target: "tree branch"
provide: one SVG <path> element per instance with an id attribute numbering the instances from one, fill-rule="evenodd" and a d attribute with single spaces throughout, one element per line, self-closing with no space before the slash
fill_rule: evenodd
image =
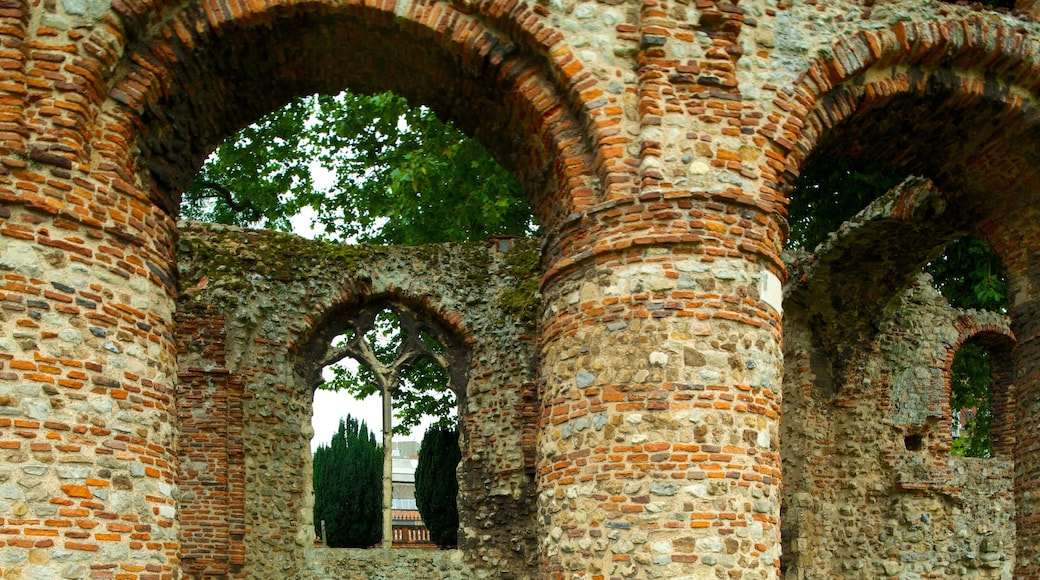
<path id="1" fill-rule="evenodd" d="M 216 195 L 205 196 L 222 200 L 233 211 L 237 213 L 247 213 L 251 216 L 257 216 L 261 214 L 260 210 L 248 199 L 236 200 L 233 192 L 228 189 L 221 184 L 214 181 L 204 180 L 196 181 L 196 185 L 201 189 L 213 191 Z"/>

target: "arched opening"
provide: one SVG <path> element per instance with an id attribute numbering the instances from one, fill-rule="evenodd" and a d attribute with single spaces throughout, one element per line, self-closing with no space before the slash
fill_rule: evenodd
<path id="1" fill-rule="evenodd" d="M 1012 356 L 1015 341 L 1007 333 L 986 329 L 979 329 L 973 324 L 966 324 L 967 337 L 958 346 L 948 364 L 950 391 L 951 430 L 953 438 L 951 453 L 957 456 L 981 458 L 999 457 L 1006 460 L 1013 459 L 1015 432 L 1015 415 L 1014 362 Z"/>
<path id="2" fill-rule="evenodd" d="M 348 242 L 402 245 L 488 239 L 493 235 L 530 236 L 535 230 L 531 211 L 515 176 L 500 166 L 479 143 L 460 132 L 453 123 L 442 121 L 427 107 L 412 107 L 401 97 L 389 92 L 364 96 L 346 91 L 334 96 L 320 95 L 298 98 L 225 140 L 208 158 L 180 203 L 182 217 L 250 227 L 292 230 L 301 235 Z"/>
<path id="3" fill-rule="evenodd" d="M 1036 301 L 1035 269 L 1021 255 L 1034 251 L 1022 213 L 1035 217 L 1036 166 L 1040 159 L 1033 102 L 1016 85 L 1031 67 L 1008 53 L 983 57 L 1000 63 L 1000 73 L 988 75 L 974 69 L 981 47 L 966 39 L 932 38 L 915 24 L 898 25 L 895 36 L 914 39 L 909 53 L 884 34 L 867 33 L 836 48 L 833 63 L 825 59 L 805 79 L 800 97 L 812 105 L 801 140 L 788 159 L 792 184 L 796 173 L 809 174 L 828 164 L 870 175 L 876 166 L 897 180 L 918 175 L 928 182 L 905 181 L 886 194 L 886 185 L 849 209 L 846 226 L 824 230 L 816 255 L 794 262 L 785 313 L 785 339 L 783 568 L 785 573 L 819 566 L 824 550 L 833 566 L 891 576 L 898 565 L 858 560 L 852 553 L 894 553 L 914 543 L 909 528 L 949 547 L 950 557 L 934 567 L 943 574 L 965 575 L 973 568 L 967 556 L 981 541 L 991 548 L 996 545 L 979 535 L 964 543 L 934 527 L 938 520 L 959 527 L 963 515 L 947 510 L 923 513 L 920 497 L 963 502 L 963 511 L 999 524 L 1008 534 L 1018 533 L 1018 553 L 996 550 L 986 556 L 1010 573 L 1014 560 L 1026 567 L 1021 547 L 1036 533 L 1023 527 L 1022 467 L 997 462 L 977 473 L 963 470 L 959 458 L 948 458 L 949 387 L 947 350 L 955 343 L 965 321 L 918 273 L 926 265 L 943 259 L 944 248 L 965 234 L 974 234 L 991 246 L 1008 281 L 1007 308 L 1019 347 L 1003 343 L 1000 351 L 1019 376 L 1033 376 L 1036 357 L 1022 352 L 1023 330 L 1035 334 L 1035 308 L 1018 306 Z M 857 527 L 867 521 L 894 522 L 879 538 Z M 1019 398 L 1013 420 L 999 422 L 1022 436 L 1023 405 Z M 1011 386 L 995 389 L 994 396 L 1006 397 Z M 825 200 L 842 209 L 849 199 Z M 866 543 L 853 550 L 851 538 Z M 1010 372 L 999 380 L 1010 386 Z M 1001 363 L 997 374 L 1010 370 Z"/>
<path id="4" fill-rule="evenodd" d="M 172 213 L 177 196 L 184 191 L 205 155 L 225 136 L 297 96 L 315 93 L 332 94 L 346 87 L 364 94 L 393 89 L 415 103 L 423 103 L 442 118 L 454 120 L 463 132 L 480 140 L 519 180 L 533 211 L 544 224 L 573 213 L 571 192 L 577 188 L 593 189 L 591 156 L 569 92 L 561 89 L 543 50 L 531 51 L 525 31 L 517 31 L 518 40 L 508 38 L 479 18 L 448 8 L 445 14 L 425 14 L 422 8 L 404 18 L 376 7 L 306 5 L 216 22 L 199 7 L 172 14 L 153 28 L 162 45 L 134 44 L 115 83 L 116 100 L 105 113 L 108 121 L 138 138 L 126 148 L 120 170 L 143 184 L 146 196 Z M 246 571 L 273 544 L 292 553 L 286 565 L 300 567 L 301 556 L 289 544 L 311 541 L 314 532 L 306 522 L 308 510 L 298 499 L 271 501 L 248 494 L 249 504 L 236 513 L 230 540 L 233 566 Z M 507 473 L 503 482 L 488 476 L 480 517 L 507 521 L 511 515 L 495 506 L 511 502 L 523 508 L 510 513 L 521 514 L 531 500 L 526 488 L 532 478 L 524 465 L 534 453 L 519 444 L 507 453 L 497 452 L 497 427 L 477 436 L 484 443 L 469 458 Z M 273 436 L 233 457 L 245 470 L 247 487 L 276 474 L 259 455 L 287 453 L 285 444 Z M 527 360 L 521 357 L 507 371 L 508 379 L 480 377 L 477 383 L 496 385 L 481 396 L 505 396 L 503 385 L 530 380 Z M 245 429 L 258 431 L 280 418 L 268 415 L 261 398 L 243 399 Z M 488 408 L 495 422 L 510 427 L 521 439 L 521 405 L 510 406 Z M 534 559 L 535 549 L 506 554 L 504 549 L 487 566 L 514 558 Z M 259 384 L 277 381 L 260 370 L 244 379 Z M 295 393 L 297 383 L 263 385 Z M 533 397 L 533 389 L 517 389 L 516 397 Z M 288 334 L 307 328 L 312 321 L 302 320 Z M 482 537 L 470 540 L 470 549 L 484 546 Z M 299 466 L 287 461 L 283 473 Z M 293 419 L 305 411 L 292 407 Z M 470 490 L 482 484 L 475 475 Z M 284 348 L 301 348 L 289 340 Z M 530 537 L 513 541 L 526 545 Z M 268 518 L 281 518 L 276 526 Z"/>
<path id="5" fill-rule="evenodd" d="M 951 397 L 950 401 L 953 442 L 951 446 L 951 454 L 959 456 L 986 458 L 992 455 L 991 427 L 992 423 L 991 407 L 992 403 L 992 369 L 989 352 L 974 344 L 969 343 L 962 346 L 957 352 L 951 365 Z"/>
<path id="6" fill-rule="evenodd" d="M 315 387 L 336 390 L 345 389 L 363 398 L 374 393 L 382 402 L 382 457 L 380 475 L 381 514 L 372 512 L 369 506 L 358 506 L 358 513 L 336 512 L 335 497 L 324 498 L 331 492 L 317 476 L 328 470 L 315 459 L 315 532 L 321 534 L 329 523 L 323 521 L 325 513 L 335 513 L 334 525 L 338 530 L 361 518 L 381 521 L 380 543 L 385 548 L 434 546 L 422 517 L 433 518 L 434 536 L 440 539 L 444 534 L 435 515 L 455 507 L 456 497 L 440 497 L 435 500 L 448 505 L 426 505 L 427 514 L 422 514 L 416 500 L 427 480 L 416 480 L 418 441 L 409 446 L 393 437 L 394 430 L 401 434 L 420 424 L 427 416 L 457 434 L 457 418 L 464 399 L 468 368 L 468 352 L 433 319 L 400 303 L 377 301 L 354 307 L 329 319 L 326 328 L 317 333 L 317 340 L 335 335 L 324 347 L 319 359 L 300 361 L 303 367 L 333 368 L 333 378 Z M 342 541 L 336 536 L 330 544 L 326 536 L 321 536 L 324 545 L 335 547 L 346 545 L 367 546 L 363 543 Z M 434 467 L 435 471 L 449 472 L 456 490 L 459 484 L 454 480 L 457 458 L 453 464 Z M 361 366 L 334 366 L 349 357 Z M 316 345 L 310 351 L 317 354 L 322 350 Z"/>

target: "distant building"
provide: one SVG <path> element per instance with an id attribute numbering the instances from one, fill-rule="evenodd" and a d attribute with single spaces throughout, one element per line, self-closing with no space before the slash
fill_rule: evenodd
<path id="1" fill-rule="evenodd" d="M 418 462 L 419 442 L 411 441 L 394 441 L 392 452 L 392 472 L 393 490 L 392 494 L 393 546 L 429 549 L 436 549 L 436 545 L 431 542 L 429 532 L 423 522 L 415 500 L 415 472 Z"/>
<path id="2" fill-rule="evenodd" d="M 966 430 L 970 421 L 974 419 L 977 414 L 977 408 L 964 408 L 954 412 L 952 418 L 952 434 L 953 438 L 958 438 L 966 435 Z"/>

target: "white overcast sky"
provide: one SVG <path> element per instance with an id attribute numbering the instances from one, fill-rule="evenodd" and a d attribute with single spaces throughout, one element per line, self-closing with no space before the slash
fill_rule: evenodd
<path id="1" fill-rule="evenodd" d="M 366 423 L 369 429 L 375 434 L 377 442 L 382 442 L 382 414 L 380 397 L 376 393 L 362 400 L 356 400 L 348 393 L 317 390 L 314 397 L 312 420 L 314 435 L 311 444 L 312 452 L 322 443 L 327 444 L 338 428 L 340 420 L 348 414 Z M 414 429 L 409 436 L 394 435 L 394 440 L 406 440 L 421 441 L 423 435 L 432 421 L 424 419 L 424 422 Z"/>

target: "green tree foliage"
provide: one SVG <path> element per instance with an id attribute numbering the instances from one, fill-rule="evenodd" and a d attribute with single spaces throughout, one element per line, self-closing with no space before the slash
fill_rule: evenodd
<path id="1" fill-rule="evenodd" d="M 327 237 L 390 244 L 413 244 L 481 239 L 497 234 L 523 235 L 531 232 L 533 218 L 516 178 L 492 158 L 479 143 L 462 135 L 452 124 L 440 121 L 428 108 L 410 107 L 404 99 L 389 93 L 362 95 L 345 92 L 335 96 L 320 95 L 297 99 L 225 141 L 205 163 L 192 187 L 183 195 L 182 214 L 188 218 L 247 226 L 289 229 L 289 218 L 306 209 L 313 210 L 316 224 L 323 227 Z M 332 180 L 328 187 L 317 187 L 311 175 L 312 168 Z"/>
<path id="2" fill-rule="evenodd" d="M 421 444 L 418 464 L 415 475 L 415 493 L 417 505 L 433 541 L 443 548 L 457 545 L 457 535 L 459 524 L 459 516 L 457 506 L 458 484 L 456 474 L 457 465 L 461 459 L 457 430 L 435 425 L 427 430 Z"/>
<path id="3" fill-rule="evenodd" d="M 790 197 L 789 214 L 790 237 L 789 244 L 793 247 L 811 251 L 843 223 L 857 214 L 873 201 L 901 182 L 904 176 L 896 173 L 884 166 L 861 162 L 849 158 L 826 159 L 805 167 L 795 183 Z"/>
<path id="4" fill-rule="evenodd" d="M 941 257 L 928 265 L 927 270 L 933 277 L 937 287 L 953 307 L 1007 312 L 1008 305 L 1006 281 L 999 258 L 986 243 L 974 236 L 965 236 L 949 244 Z M 953 441 L 952 454 L 970 457 L 989 457 L 991 453 L 991 424 L 992 376 L 989 352 L 977 345 L 969 343 L 957 350 L 951 369 L 951 411 L 956 415 L 963 409 L 974 409 L 976 414 L 963 426 L 962 436 Z"/>
<path id="5" fill-rule="evenodd" d="M 392 393 L 397 423 L 394 427 L 395 434 L 406 435 L 419 424 L 424 416 L 434 418 L 439 425 L 449 427 L 454 423 L 455 397 L 450 387 L 448 374 L 437 362 L 428 357 L 423 357 L 402 373 L 398 388 Z M 387 366 L 402 355 L 401 349 L 407 343 L 408 335 L 400 325 L 396 314 L 388 309 L 378 314 L 373 330 L 365 337 L 380 362 Z M 346 390 L 360 400 L 381 391 L 371 369 L 362 364 L 355 368 L 344 365 L 333 366 L 334 377 L 319 388 L 335 391 Z M 424 333 L 419 337 L 433 351 L 443 353 L 443 346 L 435 338 Z M 344 342 L 352 336 L 353 330 L 349 329 L 340 339 Z"/>
<path id="6" fill-rule="evenodd" d="M 845 221 L 854 216 L 875 199 L 899 183 L 905 176 L 883 166 L 839 158 L 822 160 L 806 168 L 795 183 L 791 196 L 790 211 L 790 243 L 794 248 L 813 249 Z M 1007 312 L 1007 287 L 999 258 L 985 242 L 973 236 L 965 236 L 948 244 L 941 256 L 926 266 L 938 289 L 953 307 Z M 989 402 L 992 396 L 989 354 L 982 348 L 969 344 L 958 350 L 951 372 L 951 409 L 956 414 L 962 409 L 976 409 L 976 415 L 965 428 L 966 436 L 955 441 L 953 453 L 977 457 L 989 457 L 991 419 Z"/>
<path id="7" fill-rule="evenodd" d="M 316 532 L 320 534 L 322 520 L 325 524 L 328 547 L 368 547 L 380 541 L 382 523 L 381 496 L 382 451 L 366 424 L 348 415 L 340 423 L 328 446 L 319 446 L 313 460 L 313 481 L 315 493 L 314 518 Z"/>
<path id="8" fill-rule="evenodd" d="M 266 228 L 286 230 L 290 228 L 289 218 L 306 206 L 316 202 L 316 192 L 309 165 L 314 149 L 312 136 L 305 130 L 313 108 L 311 99 L 298 99 L 280 110 L 265 116 L 227 140 L 205 162 L 189 190 L 182 195 L 181 212 L 183 218 L 243 226 L 259 225 Z"/>
<path id="9" fill-rule="evenodd" d="M 985 242 L 974 236 L 965 236 L 948 244 L 942 256 L 928 265 L 927 270 L 932 276 L 939 290 L 952 306 L 960 308 L 989 310 L 999 312 L 1006 312 L 1008 307 L 1007 286 L 1000 259 Z"/>
<path id="10" fill-rule="evenodd" d="M 992 417 L 991 413 L 992 391 L 992 374 L 989 352 L 978 345 L 971 343 L 966 343 L 957 351 L 951 368 L 951 408 L 955 414 L 964 409 L 975 409 L 975 415 L 962 426 L 962 435 L 954 440 L 951 452 L 955 455 L 971 457 L 991 457 L 991 435 Z"/>

